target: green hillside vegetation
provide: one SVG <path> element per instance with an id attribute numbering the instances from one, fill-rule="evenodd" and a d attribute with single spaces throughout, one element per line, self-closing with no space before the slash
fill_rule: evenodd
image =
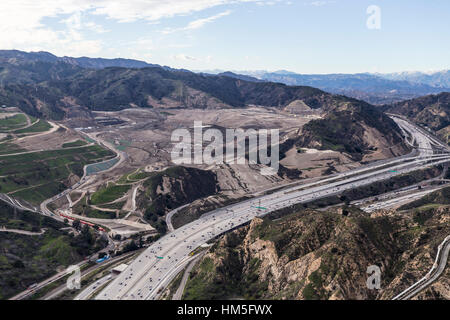
<path id="1" fill-rule="evenodd" d="M 34 124 L 29 127 L 23 129 L 15 130 L 14 133 L 16 134 L 35 133 L 43 132 L 47 131 L 53 127 L 46 121 L 42 119 L 39 119 L 37 123 Z"/>
<path id="2" fill-rule="evenodd" d="M 420 209 L 430 207 L 430 205 L 450 205 L 450 186 L 442 189 L 428 194 L 421 198 L 406 204 L 400 207 L 399 210 L 406 210 L 414 208 Z"/>
<path id="3" fill-rule="evenodd" d="M 96 205 L 108 203 L 120 198 L 126 194 L 131 188 L 131 185 L 117 185 L 111 184 L 107 186 L 100 189 L 91 195 L 90 202 L 92 204 Z"/>
<path id="4" fill-rule="evenodd" d="M 102 203 L 101 208 L 109 209 L 113 209 L 120 210 L 125 205 L 126 201 L 124 200 L 125 201 L 120 201 L 107 204 L 103 204 Z"/>
<path id="5" fill-rule="evenodd" d="M 137 196 L 137 206 L 145 210 L 145 219 L 160 232 L 165 233 L 166 227 L 164 216 L 168 211 L 200 198 L 215 194 L 217 190 L 216 176 L 213 172 L 189 167 L 175 166 L 160 172 L 152 172 L 143 184 L 145 191 Z M 157 190 L 165 190 L 163 193 Z"/>
<path id="6" fill-rule="evenodd" d="M 47 183 L 46 183 L 33 187 L 28 187 L 24 189 L 16 191 L 12 193 L 13 196 L 18 198 L 23 199 L 31 203 L 36 205 L 49 198 L 67 189 L 68 186 L 64 183 L 59 181 L 52 181 Z M 59 170 L 56 174 L 60 174 Z"/>
<path id="7" fill-rule="evenodd" d="M 114 219 L 116 218 L 116 214 L 115 212 L 105 211 L 99 210 L 91 207 L 87 197 L 85 195 L 85 197 L 75 204 L 76 205 L 72 208 L 72 212 L 75 214 L 92 218 L 107 219 Z"/>
<path id="8" fill-rule="evenodd" d="M 115 212 L 105 211 L 100 210 L 87 206 L 84 211 L 83 214 L 84 216 L 92 218 L 103 219 L 115 219 L 117 218 Z"/>
<path id="9" fill-rule="evenodd" d="M 27 125 L 27 117 L 23 114 L 16 114 L 10 117 L 0 118 L 0 132 L 8 132 Z"/>
<path id="10" fill-rule="evenodd" d="M 62 148 L 67 148 L 83 146 L 87 144 L 87 142 L 83 140 L 77 140 L 75 141 L 62 144 Z"/>
<path id="11" fill-rule="evenodd" d="M 83 175 L 83 165 L 90 163 L 99 162 L 114 156 L 113 152 L 96 145 L 92 146 L 63 150 L 59 150 L 47 151 L 0 157 L 0 192 L 5 193 L 12 193 L 12 195 L 17 196 L 36 204 L 58 193 L 68 187 L 67 178 L 71 175 L 76 175 L 80 177 Z"/>
<path id="12" fill-rule="evenodd" d="M 13 143 L 7 142 L 3 142 L 5 143 L 0 143 L 0 155 L 12 154 L 13 153 L 25 152 L 26 150 L 21 148 L 17 145 Z"/>
<path id="13" fill-rule="evenodd" d="M 152 173 L 148 172 L 142 171 L 142 169 L 139 169 L 135 171 L 130 173 L 125 174 L 116 182 L 119 184 L 124 184 L 137 182 L 141 180 L 145 179 L 152 175 Z"/>
<path id="14" fill-rule="evenodd" d="M 66 267 L 80 261 L 85 257 L 103 248 L 107 243 L 99 238 L 88 228 L 83 228 L 81 234 L 75 237 L 61 230 L 65 225 L 54 220 L 31 212 L 15 210 L 0 200 L 0 225 L 5 225 L 9 228 L 16 228 L 31 231 L 46 230 L 43 235 L 31 236 L 5 232 L 0 232 L 0 299 L 6 299 L 24 290 L 32 284 L 43 280 L 56 273 L 56 267 Z"/>

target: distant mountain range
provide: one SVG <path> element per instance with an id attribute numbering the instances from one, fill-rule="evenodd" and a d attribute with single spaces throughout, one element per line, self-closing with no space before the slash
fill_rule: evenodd
<path id="1" fill-rule="evenodd" d="M 433 73 L 409 72 L 382 74 L 361 73 L 355 74 L 299 74 L 284 70 L 272 72 L 260 71 L 243 71 L 223 72 L 219 70 L 205 71 L 206 73 L 226 75 L 250 81 L 263 81 L 278 82 L 290 85 L 303 85 L 315 87 L 331 93 L 341 94 L 363 100 L 372 104 L 387 104 L 431 94 L 436 94 L 450 90 L 450 70 L 441 71 Z"/>
<path id="2" fill-rule="evenodd" d="M 229 74 L 225 75 L 208 75 L 147 64 L 135 60 L 117 59 L 103 59 L 58 57 L 46 52 L 28 53 L 15 50 L 11 51 L 0 51 L 0 104 L 19 106 L 23 111 L 36 116 L 57 119 L 67 118 L 74 109 L 81 108 L 86 111 L 95 110 L 117 110 L 134 107 L 157 108 L 162 106 L 176 108 L 221 108 L 244 107 L 248 105 L 257 105 L 282 108 L 296 100 L 302 100 L 309 108 L 327 110 L 335 107 L 341 102 L 351 102 L 359 105 L 362 102 L 346 97 L 336 96 L 308 86 L 289 86 L 279 83 L 261 81 L 248 77 Z M 133 68 L 138 65 L 147 67 Z"/>
<path id="3" fill-rule="evenodd" d="M 154 64 L 150 64 L 143 61 L 119 58 L 114 59 L 96 58 L 82 57 L 76 58 L 64 56 L 65 57 L 58 57 L 48 52 L 25 52 L 17 50 L 0 50 L 0 62 L 16 63 L 33 62 L 44 62 L 53 63 L 62 62 L 70 64 L 77 67 L 99 69 L 109 67 L 139 68 L 161 66 Z"/>
<path id="4" fill-rule="evenodd" d="M 139 62 L 120 59 L 60 58 L 48 53 L 25 53 L 18 51 L 2 51 L 0 55 L 0 105 L 17 106 L 25 112 L 34 116 L 55 119 L 67 119 L 89 117 L 92 111 L 109 111 L 140 107 L 145 108 L 184 108 L 207 109 L 240 108 L 253 105 L 305 112 L 312 112 L 323 115 L 324 119 L 313 122 L 306 134 L 307 140 L 298 141 L 299 146 L 314 146 L 318 148 L 333 148 L 340 151 L 345 151 L 357 158 L 371 150 L 371 144 L 362 137 L 364 126 L 370 127 L 384 137 L 388 144 L 395 145 L 401 142 L 400 130 L 390 118 L 383 114 L 382 110 L 363 101 L 341 95 L 336 95 L 308 86 L 293 86 L 261 80 L 248 76 L 229 73 L 214 75 L 196 73 L 184 70 L 178 70 L 152 65 L 140 68 L 122 67 L 128 64 L 136 66 Z M 323 126 L 328 126 L 330 130 L 324 131 Z M 342 128 L 338 133 L 332 130 Z M 117 63 L 121 67 L 111 66 Z M 105 64 L 110 67 L 102 68 Z"/>
<path id="5" fill-rule="evenodd" d="M 297 86 L 311 86 L 331 93 L 340 94 L 363 100 L 372 104 L 389 104 L 426 95 L 444 92 L 450 92 L 450 70 L 446 70 L 432 73 L 416 72 L 405 72 L 384 74 L 378 73 L 336 74 L 300 74 L 284 70 L 270 72 L 262 70 L 256 71 L 234 71 L 212 70 L 210 71 L 196 72 L 203 75 L 216 75 L 225 76 L 247 81 L 258 82 L 277 82 Z M 49 78 L 54 79 L 79 72 L 81 68 L 100 69 L 111 67 L 136 68 L 143 68 L 156 67 L 173 71 L 191 71 L 152 64 L 139 60 L 118 58 L 114 59 L 80 57 L 76 58 L 64 56 L 59 57 L 47 52 L 26 52 L 15 50 L 0 50 L 0 64 L 8 63 L 10 73 L 6 74 L 0 66 L 0 85 L 4 83 L 33 83 L 37 81 L 43 81 Z M 36 70 L 40 69 L 40 72 L 32 74 L 27 68 L 23 69 L 24 63 Z M 62 66 L 64 64 L 63 70 L 59 70 Z"/>
<path id="6" fill-rule="evenodd" d="M 420 72 L 406 72 L 383 74 L 374 74 L 379 76 L 390 80 L 401 81 L 407 81 L 411 83 L 418 84 L 424 84 L 439 88 L 450 88 L 450 70 L 445 70 L 441 71 L 428 73 Z"/>
<path id="7" fill-rule="evenodd" d="M 298 108 L 321 113 L 325 119 L 310 122 L 303 133 L 306 138 L 297 143 L 301 146 L 314 146 L 318 148 L 334 148 L 356 156 L 370 151 L 370 142 L 358 138 L 364 131 L 364 126 L 369 127 L 385 135 L 387 141 L 392 144 L 399 142 L 399 129 L 382 111 L 386 110 L 399 111 L 403 114 L 417 104 L 427 117 L 424 123 L 437 130 L 448 127 L 448 96 L 422 98 L 426 106 L 419 100 L 403 105 L 376 107 L 362 100 L 389 103 L 398 99 L 446 91 L 445 89 L 423 84 L 415 84 L 402 80 L 391 80 L 368 74 L 346 75 L 301 75 L 285 71 L 254 76 L 228 72 L 217 74 L 197 73 L 149 64 L 141 61 L 124 59 L 82 58 L 58 57 L 46 52 L 29 53 L 14 51 L 0 51 L 0 105 L 15 106 L 34 116 L 55 119 L 83 117 L 94 111 L 110 111 L 136 107 L 149 108 L 186 108 L 207 109 L 240 108 L 251 105 L 283 109 Z M 342 128 L 339 133 L 325 128 Z M 330 94 L 321 89 L 331 92 L 345 95 Z M 433 113 L 438 119 L 433 121 Z M 407 114 L 413 119 L 414 114 Z"/>

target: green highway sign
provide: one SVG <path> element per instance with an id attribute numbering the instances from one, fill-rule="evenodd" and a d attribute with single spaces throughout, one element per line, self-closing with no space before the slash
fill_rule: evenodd
<path id="1" fill-rule="evenodd" d="M 269 210 L 267 208 L 259 206 L 251 206 L 258 209 L 267 210 Z"/>

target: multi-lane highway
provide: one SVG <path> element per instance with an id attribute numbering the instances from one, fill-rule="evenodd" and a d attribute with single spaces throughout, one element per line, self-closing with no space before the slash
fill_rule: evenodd
<path id="1" fill-rule="evenodd" d="M 60 272 L 49 278 L 33 286 L 33 287 L 26 290 L 9 299 L 10 300 L 20 300 L 25 299 L 31 296 L 38 291 L 43 288 L 50 284 L 62 279 L 68 275 L 68 274 L 65 269 L 64 271 Z M 84 265 L 88 263 L 88 262 L 89 261 L 85 260 L 75 265 L 81 268 Z"/>
<path id="2" fill-rule="evenodd" d="M 389 193 L 387 197 L 374 202 L 368 205 L 359 207 L 366 212 L 372 212 L 377 210 L 390 208 L 399 207 L 403 204 L 405 204 L 421 198 L 426 195 L 446 187 L 449 185 L 447 184 L 443 184 L 445 185 L 431 186 L 423 190 L 419 190 L 416 186 L 414 190 L 407 190 L 403 193 L 397 192 Z M 360 201 L 356 201 L 350 204 L 356 205 L 357 202 L 362 204 L 366 201 L 362 200 Z"/>
<path id="3" fill-rule="evenodd" d="M 73 300 L 88 300 L 96 291 L 100 287 L 112 280 L 112 274 L 109 274 L 97 280 L 93 283 L 88 286 L 76 296 Z"/>
<path id="4" fill-rule="evenodd" d="M 204 215 L 197 220 L 175 230 L 153 244 L 136 259 L 95 298 L 98 299 L 156 299 L 162 290 L 185 265 L 193 258 L 190 254 L 194 249 L 220 234 L 246 223 L 255 217 L 300 203 L 308 202 L 379 181 L 386 180 L 405 173 L 449 162 L 450 154 L 433 154 L 432 145 L 436 143 L 430 139 L 418 128 L 403 119 L 395 117 L 394 119 L 410 138 L 410 143 L 417 147 L 418 152 L 416 156 L 405 156 L 388 160 L 384 160 L 370 165 L 342 173 L 310 183 L 298 185 L 212 211 Z M 448 148 L 440 143 L 441 148 Z"/>

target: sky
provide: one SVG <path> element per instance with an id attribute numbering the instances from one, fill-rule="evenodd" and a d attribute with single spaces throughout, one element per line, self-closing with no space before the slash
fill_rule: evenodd
<path id="1" fill-rule="evenodd" d="M 450 68 L 450 0 L 322 0 L 95 0 L 0 0 L 0 49 L 14 49 L 26 51 L 47 51 L 59 56 L 115 58 L 119 57 L 143 60 L 152 63 L 193 70 L 287 70 L 299 73 L 340 73 L 418 71 L 436 71 Z"/>

